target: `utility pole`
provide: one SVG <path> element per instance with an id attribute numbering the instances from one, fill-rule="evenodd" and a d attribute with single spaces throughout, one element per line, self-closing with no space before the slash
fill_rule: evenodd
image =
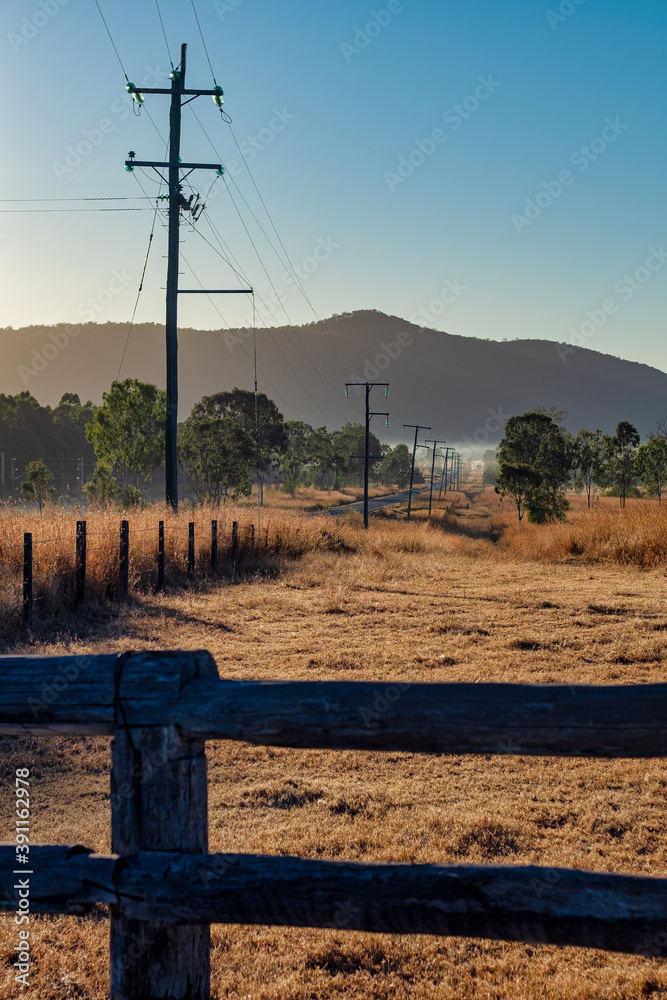
<path id="1" fill-rule="evenodd" d="M 178 406 L 178 370 L 177 363 L 178 341 L 177 310 L 179 292 L 192 294 L 233 293 L 251 294 L 252 289 L 223 290 L 219 289 L 178 289 L 180 211 L 193 211 L 200 206 L 191 197 L 188 201 L 182 194 L 181 170 L 188 170 L 183 180 L 195 169 L 214 170 L 219 177 L 224 174 L 223 165 L 213 163 L 180 163 L 181 119 L 182 106 L 190 101 L 181 100 L 186 95 L 191 100 L 204 95 L 211 96 L 217 107 L 222 109 L 223 89 L 216 85 L 214 89 L 189 89 L 185 87 L 187 45 L 183 43 L 180 50 L 180 64 L 170 74 L 171 88 L 142 88 L 141 92 L 130 82 L 126 88 L 138 105 L 143 104 L 145 94 L 171 95 L 170 116 L 169 162 L 136 160 L 134 151 L 129 153 L 125 165 L 129 172 L 137 166 L 168 170 L 168 256 L 166 302 L 166 403 L 165 426 L 165 480 L 167 504 L 177 511 L 178 502 L 177 424 Z"/>
<path id="2" fill-rule="evenodd" d="M 448 460 L 450 453 L 454 454 L 455 449 L 451 447 L 447 447 L 445 450 L 445 458 L 441 480 L 438 499 L 441 500 L 444 485 L 444 492 L 446 495 L 447 489 Z"/>
<path id="3" fill-rule="evenodd" d="M 372 418 L 376 416 L 384 416 L 386 420 L 386 426 L 389 427 L 389 413 L 370 412 L 370 398 L 371 390 L 375 387 L 385 387 L 385 397 L 389 396 L 389 383 L 378 383 L 366 382 L 364 383 L 346 383 L 345 390 L 346 397 L 349 398 L 349 387 L 365 387 L 365 448 L 363 456 L 350 456 L 364 459 L 364 504 L 363 508 L 364 528 L 368 530 L 369 522 L 369 513 L 368 509 L 369 495 L 369 473 L 371 460 L 379 460 L 382 456 L 370 456 L 370 423 Z"/>
<path id="4" fill-rule="evenodd" d="M 433 450 L 431 470 L 430 490 L 429 499 L 429 517 L 431 517 L 433 497 L 433 488 L 435 464 L 437 448 L 440 445 L 444 445 L 447 443 L 444 441 L 433 440 L 432 444 Z M 424 444 L 422 447 L 429 448 L 432 446 Z"/>
<path id="5" fill-rule="evenodd" d="M 414 475 L 416 451 L 418 447 L 418 435 L 421 430 L 426 430 L 430 433 L 431 427 L 427 427 L 423 425 L 414 425 L 404 424 L 403 427 L 403 433 L 406 427 L 413 428 L 415 429 L 414 443 L 413 449 L 410 480 L 408 505 L 407 520 L 411 521 L 412 503 L 412 496 L 414 480 Z"/>
<path id="6" fill-rule="evenodd" d="M 81 456 L 80 461 L 80 497 L 83 497 L 84 493 L 83 494 L 84 478 L 84 458 L 85 457 Z"/>

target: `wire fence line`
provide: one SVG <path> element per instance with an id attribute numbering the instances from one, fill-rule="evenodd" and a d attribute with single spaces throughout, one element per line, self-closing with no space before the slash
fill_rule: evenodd
<path id="1" fill-rule="evenodd" d="M 78 520 L 71 534 L 36 540 L 31 532 L 24 532 L 23 544 L 15 543 L 2 549 L 23 552 L 22 581 L 18 565 L 13 566 L 15 579 L 10 585 L 20 592 L 16 600 L 4 603 L 4 610 L 21 614 L 23 622 L 28 626 L 32 624 L 36 606 L 56 597 L 79 607 L 94 599 L 127 600 L 132 590 L 161 592 L 169 586 L 210 579 L 218 575 L 235 576 L 242 565 L 260 556 L 261 540 L 253 525 L 245 525 L 240 532 L 238 521 L 233 521 L 230 528 L 224 529 L 215 518 L 202 530 L 202 522 L 189 521 L 176 524 L 161 520 L 151 527 L 141 527 L 131 531 L 129 521 L 121 520 L 116 530 L 88 532 L 86 520 Z M 54 554 L 44 550 L 47 545 L 64 547 Z M 268 534 L 263 532 L 264 545 L 268 544 Z M 133 545 L 134 536 L 140 536 L 139 542 Z"/>

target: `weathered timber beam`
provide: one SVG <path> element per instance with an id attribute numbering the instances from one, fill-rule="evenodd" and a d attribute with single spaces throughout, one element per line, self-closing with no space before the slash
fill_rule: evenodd
<path id="1" fill-rule="evenodd" d="M 65 734 L 112 734 L 116 726 L 137 719 L 139 725 L 164 725 L 177 702 L 183 686 L 195 677 L 218 678 L 215 662 L 208 652 L 157 651 L 132 653 L 49 657 L 34 656 L 16 657 L 0 656 L 0 735 L 58 736 Z M 126 704 L 128 715 L 123 715 Z"/>
<path id="2" fill-rule="evenodd" d="M 284 682 L 195 680 L 184 687 L 174 718 L 186 734 L 199 737 L 239 740 L 259 744 L 306 748 L 357 749 L 459 754 L 472 753 L 630 757 L 667 756 L 667 684 L 602 687 L 499 684 L 414 684 L 377 682 Z"/>
<path id="3" fill-rule="evenodd" d="M 655 956 L 667 954 L 667 880 L 533 867 L 496 867 L 345 863 L 296 858 L 247 855 L 190 855 L 145 851 L 121 859 L 87 853 L 86 848 L 32 847 L 30 855 L 30 912 L 82 914 L 95 903 L 116 903 L 128 919 L 190 924 L 233 923 L 346 929 L 388 933 L 445 935 L 570 945 Z M 14 847 L 0 847 L 3 880 L 0 909 L 11 912 L 16 909 L 16 892 L 11 888 L 21 876 L 12 876 Z"/>
<path id="4" fill-rule="evenodd" d="M 178 725 L 183 735 L 203 739 L 229 739 L 261 744 L 305 748 L 358 749 L 439 753 L 496 753 L 616 757 L 667 757 L 667 684 L 593 687 L 501 684 L 419 684 L 375 682 L 281 682 L 220 680 L 213 660 L 208 653 L 160 652 L 125 654 L 121 656 L 0 658 L 0 735 L 86 733 L 112 734 L 116 726 Z"/>

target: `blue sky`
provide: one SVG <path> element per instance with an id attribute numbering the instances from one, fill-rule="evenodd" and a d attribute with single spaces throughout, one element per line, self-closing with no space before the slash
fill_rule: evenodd
<path id="1" fill-rule="evenodd" d="M 665 218 L 664 58 L 667 12 L 659 2 L 607 0 L 462 0 L 458 2 L 322 0 L 196 0 L 217 80 L 244 156 L 209 98 L 197 99 L 194 109 L 229 172 L 211 191 L 208 214 L 265 302 L 277 288 L 292 323 L 315 318 L 241 199 L 241 193 L 276 243 L 246 168 L 246 160 L 292 262 L 303 269 L 305 287 L 317 316 L 370 307 L 407 318 L 421 312 L 424 325 L 454 333 L 493 339 L 539 337 L 579 344 L 667 370 L 663 315 L 667 269 Z M 135 118 L 124 91 L 125 80 L 93 0 L 3 0 L 1 19 L 5 198 L 139 197 L 159 191 L 154 178 L 126 173 L 122 164 L 130 148 L 144 159 L 162 159 L 168 116 L 168 97 L 148 96 L 141 116 Z M 148 201 L 0 203 L 2 293 L 1 326 L 81 320 L 125 320 L 131 315 L 152 221 Z M 128 75 L 138 86 L 166 78 L 170 62 L 153 0 L 99 0 Z M 162 0 L 160 6 L 174 62 L 181 42 L 188 42 L 188 84 L 209 88 L 211 77 L 189 0 Z M 196 233 L 183 230 L 183 285 L 196 288 L 189 264 L 206 287 L 233 287 L 236 277 L 203 239 L 217 240 L 203 217 Z M 166 234 L 159 221 L 136 319 L 163 321 Z M 190 296 L 180 302 L 181 326 L 220 328 L 221 318 L 205 297 Z M 186 160 L 218 159 L 189 109 L 185 108 L 182 153 Z M 234 326 L 250 315 L 240 296 L 215 300 L 227 323 Z M 16 209 L 99 207 L 145 209 L 131 212 L 7 212 Z M 263 261 L 256 256 L 224 185 L 229 186 Z M 200 171 L 189 179 L 205 195 L 214 177 Z M 268 322 L 285 323 L 285 313 L 277 306 Z"/>

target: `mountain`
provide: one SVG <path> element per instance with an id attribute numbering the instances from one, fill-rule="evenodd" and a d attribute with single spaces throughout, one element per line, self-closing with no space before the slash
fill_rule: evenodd
<path id="1" fill-rule="evenodd" d="M 644 436 L 667 414 L 667 374 L 650 367 L 582 348 L 572 349 L 537 339 L 499 343 L 423 329 L 399 318 L 372 311 L 339 314 L 326 321 L 295 328 L 260 329 L 256 334 L 260 389 L 276 400 L 286 417 L 333 428 L 361 417 L 364 397 L 352 388 L 348 400 L 344 395 L 345 381 L 390 381 L 391 390 L 387 400 L 380 389 L 372 394 L 373 409 L 390 411 L 392 431 L 381 437 L 396 437 L 403 421 L 431 425 L 433 436 L 455 442 L 472 441 L 482 446 L 499 439 L 504 418 L 540 405 L 568 411 L 567 425 L 574 431 L 583 426 L 611 432 L 620 419 L 630 420 Z M 127 325 L 106 323 L 47 326 L 0 330 L 3 364 L 0 373 L 0 392 L 15 393 L 27 389 L 42 402 L 54 405 L 66 391 L 97 402 L 118 373 L 128 330 Z M 181 420 L 201 396 L 236 386 L 253 388 L 253 335 L 251 330 L 202 331 L 182 329 L 179 347 Z M 164 385 L 164 329 L 159 324 L 141 324 L 133 328 L 120 374 Z"/>

